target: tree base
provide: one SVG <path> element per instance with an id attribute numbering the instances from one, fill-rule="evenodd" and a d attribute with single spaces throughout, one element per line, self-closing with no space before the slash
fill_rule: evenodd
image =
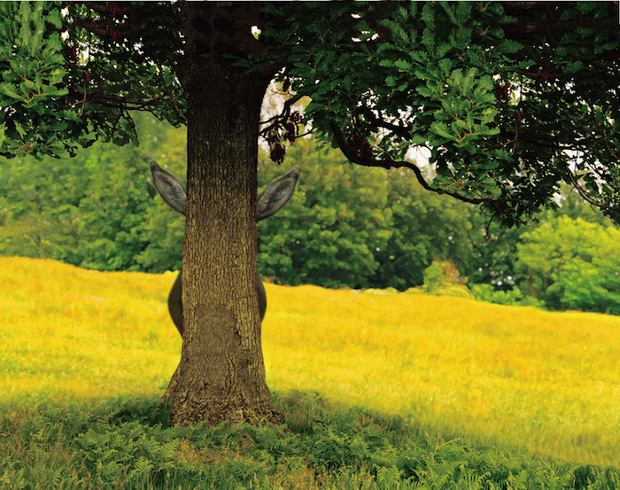
<path id="1" fill-rule="evenodd" d="M 266 387 L 258 392 L 249 390 L 254 395 L 250 397 L 244 396 L 244 390 L 237 390 L 225 392 L 203 383 L 199 383 L 200 387 L 194 386 L 181 387 L 179 372 L 179 365 L 162 399 L 160 409 L 169 413 L 171 426 L 179 424 L 183 426 L 204 422 L 210 427 L 215 426 L 225 421 L 232 425 L 237 425 L 245 422 L 253 426 L 266 425 L 279 426 L 285 423 L 284 415 L 273 408 L 269 391 Z"/>

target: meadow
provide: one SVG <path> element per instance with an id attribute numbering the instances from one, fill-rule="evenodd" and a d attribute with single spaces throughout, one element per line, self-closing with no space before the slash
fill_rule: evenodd
<path id="1" fill-rule="evenodd" d="M 499 306 L 463 298 L 383 291 L 329 290 L 312 286 L 288 287 L 266 284 L 269 306 L 262 330 L 268 381 L 277 407 L 284 412 L 290 431 L 254 429 L 252 449 L 231 445 L 232 428 L 209 429 L 217 457 L 200 445 L 191 445 L 192 437 L 183 429 L 167 428 L 156 407 L 177 363 L 182 343 L 166 311 L 166 297 L 175 275 L 89 271 L 46 259 L 1 258 L 3 284 L 0 301 L 0 488 L 26 488 L 37 464 L 44 464 L 53 448 L 65 447 L 66 460 L 53 481 L 60 487 L 106 488 L 102 462 L 113 453 L 93 451 L 93 443 L 109 446 L 113 437 L 128 437 L 121 447 L 167 434 L 156 452 L 168 466 L 182 454 L 184 461 L 219 468 L 243 460 L 244 473 L 229 484 L 206 488 L 408 488 L 421 484 L 422 469 L 408 473 L 401 457 L 406 432 L 426 441 L 423 461 L 444 461 L 436 455 L 447 450 L 457 455 L 450 473 L 459 472 L 464 488 L 587 488 L 575 484 L 577 473 L 608 475 L 591 488 L 620 488 L 620 317 L 570 312 L 552 313 L 531 308 Z M 495 487 L 483 478 L 494 471 L 489 469 L 467 476 L 464 467 L 474 467 L 472 454 L 483 454 L 492 459 L 526 458 L 543 477 L 558 484 L 519 484 L 517 470 L 504 470 L 503 485 Z M 129 465 L 136 476 L 147 448 L 140 446 L 135 461 L 114 461 L 126 488 L 189 487 L 169 471 L 158 479 L 129 480 Z M 275 470 L 258 470 L 244 459 L 244 449 L 269 454 Z M 66 466 L 72 450 L 85 447 L 77 468 Z M 365 458 L 379 437 L 382 455 Z M 299 452 L 285 453 L 283 440 L 291 440 Z M 96 432 L 114 419 L 117 432 Z M 351 467 L 360 467 L 366 476 L 351 476 Z M 312 459 L 330 453 L 313 466 Z M 320 433 L 327 438 L 309 441 Z"/>

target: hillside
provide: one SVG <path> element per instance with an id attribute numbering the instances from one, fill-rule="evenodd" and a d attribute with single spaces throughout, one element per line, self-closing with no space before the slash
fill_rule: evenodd
<path id="1" fill-rule="evenodd" d="M 270 304 L 263 327 L 263 341 L 269 386 L 275 393 L 315 392 L 340 406 L 357 406 L 388 415 L 400 415 L 410 422 L 448 435 L 464 435 L 480 442 L 518 448 L 580 464 L 620 465 L 620 318 L 596 314 L 543 312 L 532 308 L 505 307 L 459 298 L 373 291 L 329 290 L 311 286 L 287 287 L 266 284 Z M 156 396 L 161 394 L 176 366 L 182 343 L 167 314 L 165 300 L 175 275 L 152 275 L 140 273 L 106 273 L 84 270 L 53 261 L 3 257 L 0 261 L 4 282 L 0 295 L 0 370 L 0 404 L 21 405 L 51 402 L 102 400 L 122 396 Z"/>

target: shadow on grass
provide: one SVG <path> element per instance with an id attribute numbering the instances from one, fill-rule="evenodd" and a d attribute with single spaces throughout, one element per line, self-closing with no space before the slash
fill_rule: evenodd
<path id="1" fill-rule="evenodd" d="M 17 488 L 271 488 L 441 488 L 589 488 L 620 489 L 620 472 L 616 470 L 574 465 L 492 445 L 480 445 L 453 434 L 440 434 L 435 428 L 417 426 L 400 417 L 374 413 L 359 407 L 333 405 L 316 393 L 304 392 L 274 393 L 274 405 L 286 416 L 287 424 L 281 427 L 243 425 L 231 427 L 224 423 L 212 428 L 199 424 L 190 427 L 170 426 L 167 412 L 160 409 L 160 397 L 114 399 L 103 401 L 42 401 L 28 408 L 16 402 L 0 406 L 0 487 Z"/>

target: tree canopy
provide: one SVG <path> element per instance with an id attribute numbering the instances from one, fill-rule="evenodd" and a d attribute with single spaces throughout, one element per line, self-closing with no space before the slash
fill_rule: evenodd
<path id="1" fill-rule="evenodd" d="M 303 116 L 314 130 L 335 143 L 352 162 L 369 166 L 410 168 L 425 188 L 486 206 L 509 224 L 553 202 L 560 181 L 569 183 L 617 222 L 620 210 L 619 136 L 620 35 L 616 6 L 611 2 L 556 3 L 540 2 L 375 3 L 212 4 L 203 17 L 188 12 L 184 3 L 71 3 L 63 9 L 61 4 L 4 3 L 2 31 L 1 91 L 3 140 L 1 155 L 25 153 L 64 155 L 98 136 L 121 143 L 136 137 L 129 110 L 146 110 L 177 125 L 187 122 L 185 95 L 180 82 L 191 50 L 202 49 L 251 75 L 280 79 L 295 101 L 305 95 L 312 99 Z M 299 118 L 286 103 L 283 113 L 263 127 L 277 161 L 281 159 L 286 141 L 294 140 Z M 421 166 L 405 157 L 415 145 L 430 149 L 429 167 Z"/>
<path id="2" fill-rule="evenodd" d="M 617 6 L 610 3 L 522 3 L 500 2 L 478 3 L 425 3 L 356 7 L 361 11 L 353 16 L 349 4 L 330 10 L 332 17 L 324 20 L 321 5 L 305 4 L 304 18 L 320 18 L 317 22 L 294 22 L 298 9 L 289 9 L 290 30 L 268 32 L 291 51 L 281 77 L 295 93 L 311 96 L 312 102 L 307 111 L 314 127 L 323 134 L 331 134 L 348 159 L 362 165 L 411 168 L 423 186 L 473 203 L 482 203 L 510 223 L 550 202 L 561 181 L 572 183 L 588 201 L 593 202 L 617 220 L 620 203 L 618 88 L 620 84 L 620 30 L 617 20 Z M 418 166 L 405 160 L 408 149 L 420 145 L 429 148 L 432 178 L 428 178 Z M 338 22 L 339 29 L 329 28 L 329 22 Z"/>

